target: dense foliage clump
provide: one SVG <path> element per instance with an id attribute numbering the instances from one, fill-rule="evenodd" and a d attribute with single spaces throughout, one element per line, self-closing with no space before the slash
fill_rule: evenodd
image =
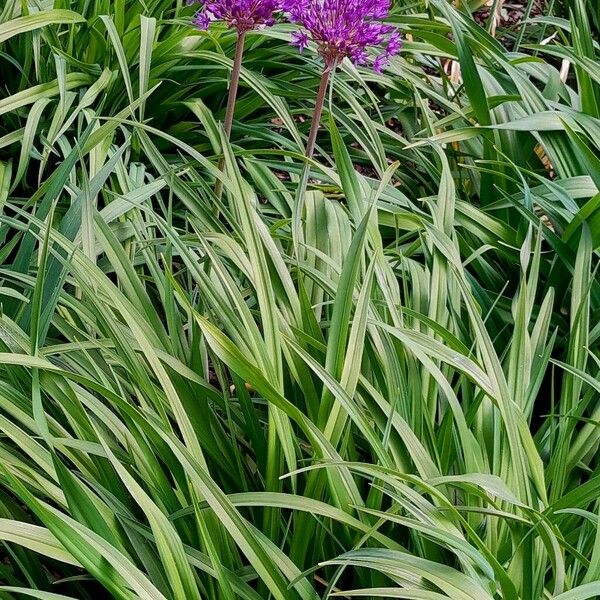
<path id="1" fill-rule="evenodd" d="M 586 600 L 600 596 L 599 469 L 600 325 L 600 79 L 597 11 L 593 1 L 492 3 L 337 1 L 196 3 L 167 0 L 6 0 L 0 14 L 0 598 L 299 600 L 339 597 L 481 600 Z"/>

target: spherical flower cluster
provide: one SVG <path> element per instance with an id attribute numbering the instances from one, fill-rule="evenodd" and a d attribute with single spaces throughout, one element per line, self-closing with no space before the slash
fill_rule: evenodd
<path id="1" fill-rule="evenodd" d="M 367 63 L 367 48 L 372 47 L 381 49 L 373 64 L 375 71 L 380 72 L 389 62 L 390 57 L 399 53 L 401 46 L 401 38 L 397 29 L 382 22 L 388 15 L 390 8 L 390 0 L 286 0 L 284 7 L 291 21 L 302 26 L 302 30 L 294 34 L 293 41 L 302 51 L 311 39 L 316 43 L 319 51 L 329 68 L 333 68 L 347 56 L 356 64 L 361 65 Z"/>
<path id="2" fill-rule="evenodd" d="M 282 9 L 282 0 L 199 0 L 201 7 L 194 17 L 193 24 L 202 29 L 207 29 L 212 21 L 223 21 L 230 27 L 235 29 L 240 33 L 274 24 L 276 13 Z M 188 5 L 194 5 L 198 0 L 187 0 Z"/>

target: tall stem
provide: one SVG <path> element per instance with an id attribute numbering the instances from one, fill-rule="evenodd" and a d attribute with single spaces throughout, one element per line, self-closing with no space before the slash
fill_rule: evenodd
<path id="1" fill-rule="evenodd" d="M 304 166 L 297 190 L 295 200 L 292 219 L 292 235 L 295 253 L 299 258 L 301 244 L 303 240 L 302 223 L 302 217 L 304 206 L 306 189 L 307 189 L 310 171 L 310 160 L 306 160 Z M 312 159 L 314 154 L 317 136 L 320 127 L 323 110 L 331 74 L 334 67 L 326 65 L 321 78 L 319 89 L 317 95 L 316 103 L 306 147 L 305 155 L 307 159 Z"/>
<path id="2" fill-rule="evenodd" d="M 330 67 L 326 66 L 323 72 L 317 96 L 315 109 L 306 148 L 306 158 L 312 158 L 314 154 L 315 146 L 322 115 L 330 77 L 332 70 Z"/>
<path id="3" fill-rule="evenodd" d="M 228 94 L 228 100 L 224 125 L 224 129 L 226 141 L 230 141 L 235 111 L 235 107 L 238 93 L 246 32 L 244 31 L 239 31 L 236 43 L 235 55 L 233 65 L 230 84 Z M 223 185 L 221 180 L 218 180 L 215 189 L 215 193 L 219 199 L 222 194 L 222 189 Z M 225 165 L 225 158 L 224 154 L 220 158 L 218 167 L 221 172 Z"/>
<path id="4" fill-rule="evenodd" d="M 244 49 L 245 31 L 239 31 L 237 39 L 234 60 L 228 96 L 228 101 L 224 126 L 225 133 L 228 140 L 229 140 L 231 134 L 239 85 L 242 62 Z"/>

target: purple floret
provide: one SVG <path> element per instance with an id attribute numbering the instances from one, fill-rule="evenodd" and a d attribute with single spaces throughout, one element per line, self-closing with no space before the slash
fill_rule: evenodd
<path id="1" fill-rule="evenodd" d="M 306 47 L 309 38 L 315 42 L 321 55 L 329 68 L 336 67 L 346 56 L 356 64 L 361 65 L 367 63 L 367 48 L 379 48 L 380 52 L 375 59 L 373 66 L 378 73 L 388 64 L 391 57 L 399 53 L 401 48 L 401 38 L 397 29 L 382 22 L 388 15 L 390 8 L 390 0 L 285 0 L 284 7 L 291 21 L 302 26 L 304 30 L 293 36 L 292 41 L 302 50 Z"/>

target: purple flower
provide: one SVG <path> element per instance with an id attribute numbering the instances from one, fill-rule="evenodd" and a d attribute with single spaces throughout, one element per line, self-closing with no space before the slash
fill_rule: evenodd
<path id="1" fill-rule="evenodd" d="M 309 41 L 308 35 L 303 31 L 297 31 L 292 34 L 292 43 L 298 47 L 301 53 L 307 48 Z"/>
<path id="2" fill-rule="evenodd" d="M 390 0 L 285 0 L 284 7 L 291 21 L 301 25 L 308 33 L 301 31 L 293 36 L 292 42 L 302 50 L 306 47 L 309 37 L 316 43 L 319 52 L 324 59 L 328 68 L 333 68 L 347 56 L 356 64 L 361 65 L 367 63 L 367 48 L 377 48 L 381 51 L 375 59 L 373 67 L 378 73 L 388 64 L 391 57 L 399 53 L 401 46 L 400 34 L 395 28 L 382 22 L 388 15 L 390 8 Z"/>
<path id="3" fill-rule="evenodd" d="M 193 24 L 202 29 L 207 29 L 212 21 L 223 21 L 230 27 L 236 29 L 239 33 L 274 24 L 276 13 L 282 9 L 282 0 L 185 0 L 189 6 L 199 1 L 201 5 L 193 20 Z"/>

